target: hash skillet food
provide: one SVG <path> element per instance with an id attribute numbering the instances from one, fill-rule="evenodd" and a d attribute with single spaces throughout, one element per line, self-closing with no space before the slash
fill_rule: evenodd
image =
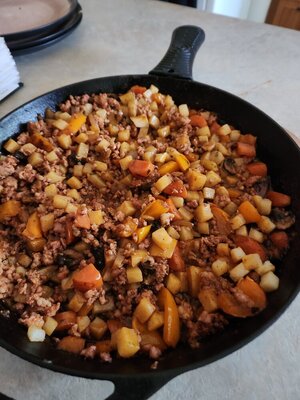
<path id="1" fill-rule="evenodd" d="M 60 111 L 46 110 L 45 117 L 28 123 L 27 130 L 4 144 L 5 153 L 0 162 L 0 218 L 1 242 L 0 297 L 9 308 L 19 313 L 21 323 L 27 326 L 29 341 L 43 341 L 46 335 L 53 337 L 60 349 L 108 361 L 116 351 L 121 358 L 147 352 L 152 359 L 158 359 L 165 350 L 183 341 L 196 348 L 204 338 L 224 328 L 232 317 L 251 317 L 267 306 L 266 293 L 277 289 L 279 282 L 272 260 L 281 258 L 289 246 L 289 237 L 285 231 L 293 225 L 295 216 L 287 209 L 291 201 L 290 196 L 271 190 L 266 164 L 256 159 L 256 138 L 251 134 L 238 131 L 228 124 L 220 124 L 215 113 L 190 108 L 185 104 L 176 106 L 170 96 L 162 94 L 153 84 L 149 89 L 138 86 L 119 96 L 104 93 L 70 98 L 60 106 Z"/>

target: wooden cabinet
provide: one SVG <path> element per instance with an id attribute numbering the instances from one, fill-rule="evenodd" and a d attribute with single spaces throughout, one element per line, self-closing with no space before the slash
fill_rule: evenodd
<path id="1" fill-rule="evenodd" d="M 266 24 L 267 23 L 284 27 L 292 29 L 300 30 L 300 0 L 272 0 L 268 13 L 266 20 Z"/>

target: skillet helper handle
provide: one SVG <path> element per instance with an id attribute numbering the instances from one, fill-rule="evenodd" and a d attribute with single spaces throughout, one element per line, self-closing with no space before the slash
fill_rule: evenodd
<path id="1" fill-rule="evenodd" d="M 205 33 L 199 26 L 185 25 L 186 26 L 181 26 L 175 29 L 173 33 L 170 45 L 165 55 L 159 64 L 148 73 L 152 75 L 169 76 L 192 80 L 192 70 L 194 59 L 198 50 L 204 41 L 205 37 Z"/>
<path id="2" fill-rule="evenodd" d="M 157 375 L 149 378 L 138 377 L 134 378 L 120 378 L 113 380 L 115 388 L 114 392 L 105 400 L 146 400 L 168 382 L 172 377 L 168 376 L 168 377 Z"/>

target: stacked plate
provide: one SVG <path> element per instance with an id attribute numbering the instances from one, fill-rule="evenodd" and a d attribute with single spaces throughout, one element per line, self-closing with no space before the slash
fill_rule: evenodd
<path id="1" fill-rule="evenodd" d="M 3 36 L 10 51 L 14 54 L 23 54 L 35 51 L 53 44 L 72 32 L 79 24 L 82 18 L 82 8 L 76 0 L 0 0 L 0 36 Z"/>

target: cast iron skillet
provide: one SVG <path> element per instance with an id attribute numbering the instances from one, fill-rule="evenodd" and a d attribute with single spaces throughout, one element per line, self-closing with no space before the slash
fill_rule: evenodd
<path id="1" fill-rule="evenodd" d="M 35 119 L 38 113 L 43 114 L 46 107 L 54 108 L 70 94 L 77 95 L 96 92 L 124 92 L 134 84 L 149 86 L 151 83 L 159 87 L 161 92 L 171 94 L 178 104 L 185 103 L 198 108 L 203 108 L 217 112 L 221 118 L 244 132 L 250 132 L 258 136 L 258 156 L 268 164 L 275 188 L 291 195 L 293 199 L 293 210 L 296 215 L 297 223 L 296 230 L 299 231 L 300 211 L 300 151 L 295 143 L 278 124 L 254 106 L 239 98 L 222 90 L 192 80 L 192 65 L 196 52 L 204 40 L 204 30 L 194 26 L 181 26 L 174 31 L 171 44 L 162 62 L 147 75 L 118 76 L 95 79 L 74 84 L 52 91 L 29 102 L 7 115 L 0 123 L 0 140 L 3 141 L 21 130 L 22 124 Z M 71 375 L 89 378 L 109 380 L 115 384 L 115 392 L 108 398 L 112 400 L 131 399 L 146 399 L 175 376 L 187 371 L 210 363 L 236 350 L 256 337 L 275 321 L 297 295 L 300 285 L 300 237 L 296 236 L 287 255 L 283 261 L 280 273 L 280 289 L 269 296 L 269 306 L 258 316 L 245 319 L 233 319 L 225 331 L 211 338 L 200 349 L 194 350 L 182 345 L 164 355 L 156 370 L 151 370 L 150 366 L 153 361 L 146 358 L 136 358 L 125 360 L 116 359 L 110 364 L 103 364 L 96 360 L 87 360 L 55 349 L 54 345 L 49 341 L 42 343 L 29 343 L 24 328 L 15 321 L 0 317 L 0 345 L 9 351 L 40 366 Z"/>

